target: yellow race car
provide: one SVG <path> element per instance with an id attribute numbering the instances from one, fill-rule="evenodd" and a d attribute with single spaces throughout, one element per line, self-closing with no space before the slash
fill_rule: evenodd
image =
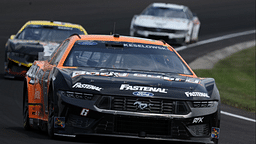
<path id="1" fill-rule="evenodd" d="M 59 45 L 61 42 L 73 34 L 87 35 L 86 31 L 81 25 L 63 22 L 55 21 L 47 21 L 39 20 L 41 21 L 32 20 L 34 21 L 29 21 L 20 29 L 16 35 L 11 35 L 6 44 L 5 49 L 5 60 L 4 64 L 5 66 L 4 70 L 5 77 L 9 78 L 20 77 L 24 77 L 27 71 L 34 61 L 40 59 L 40 57 L 44 58 L 50 56 L 53 52 Z"/>

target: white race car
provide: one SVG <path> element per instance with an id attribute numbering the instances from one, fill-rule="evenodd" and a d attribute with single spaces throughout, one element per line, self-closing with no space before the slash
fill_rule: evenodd
<path id="1" fill-rule="evenodd" d="M 153 3 L 146 8 L 140 15 L 135 15 L 131 22 L 130 31 L 130 35 L 133 36 L 146 37 L 156 39 L 162 39 L 166 40 L 171 43 L 177 43 L 179 44 L 195 42 L 198 40 L 198 35 L 200 26 L 200 22 L 197 16 L 192 13 L 188 7 L 181 5 L 161 3 Z"/>

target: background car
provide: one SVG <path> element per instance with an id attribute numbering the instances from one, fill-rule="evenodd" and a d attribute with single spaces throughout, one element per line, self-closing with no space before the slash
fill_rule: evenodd
<path id="1" fill-rule="evenodd" d="M 197 16 L 192 13 L 188 7 L 181 5 L 172 4 L 164 3 L 153 3 L 146 8 L 140 15 L 135 15 L 131 22 L 130 31 L 130 35 L 133 36 L 147 37 L 155 39 L 163 39 L 171 43 L 175 43 L 182 44 L 186 43 L 195 42 L 198 40 L 198 35 L 200 26 L 200 22 Z"/>
<path id="2" fill-rule="evenodd" d="M 27 71 L 34 61 L 34 60 L 38 60 L 38 52 L 44 52 L 44 56 L 50 56 L 51 54 L 60 43 L 74 33 L 87 35 L 87 33 L 81 25 L 61 22 L 57 21 L 28 21 L 18 32 L 16 35 L 12 35 L 8 40 L 5 47 L 5 64 L 4 62 L 5 68 L 4 76 L 9 78 L 20 77 L 24 77 Z"/>

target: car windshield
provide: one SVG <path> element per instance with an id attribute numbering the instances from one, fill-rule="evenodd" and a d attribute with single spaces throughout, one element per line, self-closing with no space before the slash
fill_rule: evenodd
<path id="1" fill-rule="evenodd" d="M 28 40 L 32 40 L 47 41 L 56 42 L 60 43 L 71 35 L 75 33 L 80 34 L 84 34 L 83 32 L 76 28 L 67 27 L 57 26 L 51 26 L 33 25 L 28 25 L 17 37 L 17 39 Z"/>
<path id="2" fill-rule="evenodd" d="M 90 67 L 97 68 L 114 69 L 118 69 L 136 71 L 149 71 L 153 72 L 176 73 L 183 74 L 192 75 L 191 71 L 187 67 L 183 62 L 177 55 L 175 52 L 169 50 L 166 46 L 145 44 L 135 43 L 124 43 L 126 42 L 120 43 L 113 42 L 93 41 L 77 41 L 70 52 L 63 65 L 63 66 L 78 67 Z"/>
<path id="3" fill-rule="evenodd" d="M 150 7 L 146 9 L 142 12 L 142 15 L 147 15 L 160 17 L 171 18 L 181 18 L 185 19 L 183 18 L 187 19 L 187 17 L 184 11 L 181 9 L 166 8 L 162 7 Z"/>

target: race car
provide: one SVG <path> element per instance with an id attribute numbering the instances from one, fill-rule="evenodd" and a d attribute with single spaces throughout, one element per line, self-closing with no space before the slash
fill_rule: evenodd
<path id="1" fill-rule="evenodd" d="M 5 77 L 10 78 L 20 77 L 24 77 L 27 71 L 34 61 L 34 60 L 38 60 L 39 56 L 38 55 L 39 52 L 44 52 L 42 57 L 46 56 L 50 56 L 53 51 L 58 47 L 60 43 L 74 33 L 87 35 L 87 33 L 81 25 L 61 22 L 57 21 L 28 21 L 18 32 L 16 35 L 12 35 L 8 40 L 5 47 L 5 52 L 4 73 Z"/>
<path id="2" fill-rule="evenodd" d="M 200 26 L 200 22 L 197 16 L 191 12 L 191 10 L 186 6 L 174 4 L 164 3 L 153 3 L 146 8 L 140 15 L 135 15 L 131 21 L 130 30 L 130 35 L 135 36 L 151 38 L 156 39 L 163 39 L 169 43 L 182 44 L 194 42 L 198 41 L 198 35 Z"/>
<path id="3" fill-rule="evenodd" d="M 25 129 L 38 128 L 48 131 L 49 136 L 53 138 L 62 136 L 73 137 L 81 135 L 91 135 L 162 140 L 193 142 L 204 143 L 218 143 L 220 128 L 220 95 L 213 78 L 199 78 L 177 52 L 170 45 L 163 41 L 154 40 L 116 35 L 74 35 L 65 40 L 56 50 L 48 60 L 40 61 L 35 61 L 27 73 L 24 81 L 23 104 L 23 120 Z"/>

